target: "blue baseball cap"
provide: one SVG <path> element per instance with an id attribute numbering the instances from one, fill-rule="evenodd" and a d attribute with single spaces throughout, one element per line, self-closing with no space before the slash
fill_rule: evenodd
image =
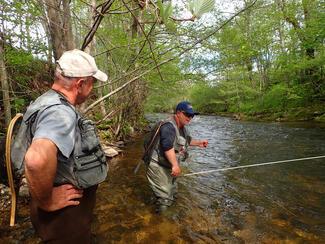
<path id="1" fill-rule="evenodd" d="M 194 115 L 198 115 L 199 113 L 193 110 L 193 108 L 191 104 L 187 101 L 183 101 L 181 102 L 176 106 L 176 110 L 174 111 L 178 112 L 176 111 L 181 111 L 194 116 Z"/>

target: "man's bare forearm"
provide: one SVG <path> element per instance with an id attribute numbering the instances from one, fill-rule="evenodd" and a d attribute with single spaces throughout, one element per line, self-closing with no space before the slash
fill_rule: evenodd
<path id="1" fill-rule="evenodd" d="M 25 166 L 26 176 L 29 186 L 32 197 L 40 203 L 40 207 L 45 206 L 51 201 L 51 198 L 53 187 L 54 178 L 56 173 L 57 161 L 57 149 L 54 143 L 47 139 L 35 139 L 32 143 L 27 152 L 25 158 Z"/>
<path id="2" fill-rule="evenodd" d="M 176 156 L 176 154 L 174 148 L 169 149 L 171 150 L 165 151 L 165 155 L 168 160 L 171 164 L 172 166 L 172 170 L 171 175 L 177 177 L 175 176 L 179 176 L 181 172 L 181 170 L 178 163 Z"/>
<path id="3" fill-rule="evenodd" d="M 174 148 L 171 149 L 167 151 L 165 151 L 165 155 L 168 160 L 171 164 L 173 166 L 178 166 L 178 162 L 176 156 L 176 154 Z"/>

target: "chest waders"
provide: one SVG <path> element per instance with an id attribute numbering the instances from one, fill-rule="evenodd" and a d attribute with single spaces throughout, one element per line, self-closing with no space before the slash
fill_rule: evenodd
<path id="1" fill-rule="evenodd" d="M 189 152 L 187 152 L 189 144 L 188 138 L 189 136 L 185 128 L 178 128 L 176 122 L 173 117 L 170 118 L 164 121 L 164 123 L 171 123 L 175 129 L 176 134 L 173 143 L 173 147 L 175 151 L 176 157 L 179 165 L 181 161 L 185 161 Z M 163 166 L 163 167 L 171 169 L 171 164 L 166 157 L 164 152 L 159 142 L 158 140 L 158 142 L 154 148 L 152 156 L 152 160 L 156 161 L 159 165 Z"/>
<path id="2" fill-rule="evenodd" d="M 167 123 L 171 123 L 174 127 L 176 132 L 176 137 L 177 143 L 173 142 L 173 147 L 177 149 L 175 151 L 177 154 L 180 150 L 180 147 L 185 147 L 183 148 L 187 149 L 182 151 L 182 156 L 180 157 L 180 161 L 184 161 L 187 157 L 187 152 L 188 142 L 186 141 L 187 135 L 185 128 L 184 131 L 185 138 L 180 136 L 179 130 L 177 126 L 176 127 L 176 122 L 171 118 L 164 121 L 160 121 L 154 125 L 152 129 L 149 133 L 144 136 L 144 152 L 142 157 L 142 161 L 147 165 L 149 165 L 150 161 L 151 161 L 155 150 L 157 151 L 157 145 L 159 144 L 160 136 L 160 130 L 161 126 Z M 142 162 L 140 161 L 134 170 L 134 174 L 136 174 L 141 166 Z M 170 168 L 170 163 L 168 162 L 164 162 L 164 166 L 168 168 Z M 158 161 L 158 157 L 156 152 L 155 154 L 155 158 L 157 162 Z M 175 123 L 172 122 L 174 121 Z"/>
<path id="3" fill-rule="evenodd" d="M 165 156 L 160 144 L 160 139 L 156 144 L 153 151 L 151 160 L 147 167 L 147 171 L 146 173 L 149 184 L 156 198 L 156 212 L 161 213 L 168 209 L 173 203 L 175 199 L 175 195 L 177 191 L 177 185 L 176 178 L 171 175 L 171 164 Z M 185 139 L 189 137 L 185 129 L 186 128 L 179 129 L 176 124 L 174 117 L 164 121 L 164 123 L 171 123 L 175 129 L 175 137 L 173 143 L 173 145 L 178 163 L 183 160 L 184 160 L 189 142 L 190 141 Z"/>

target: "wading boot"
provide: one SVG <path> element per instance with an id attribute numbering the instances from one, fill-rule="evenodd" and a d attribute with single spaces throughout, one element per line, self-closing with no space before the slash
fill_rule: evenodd
<path id="1" fill-rule="evenodd" d="M 172 204 L 173 202 L 170 200 L 166 199 L 158 198 L 156 202 L 156 213 L 161 214 L 167 211 Z"/>

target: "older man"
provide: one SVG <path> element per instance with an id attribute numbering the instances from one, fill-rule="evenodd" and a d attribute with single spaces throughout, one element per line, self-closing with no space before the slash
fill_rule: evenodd
<path id="1" fill-rule="evenodd" d="M 183 101 L 178 104 L 175 110 L 175 114 L 164 122 L 160 129 L 159 140 L 153 151 L 152 157 L 147 169 L 147 177 L 151 188 L 156 198 L 157 212 L 162 213 L 170 207 L 174 201 L 176 190 L 176 177 L 180 175 L 181 171 L 180 166 L 180 162 L 186 159 L 188 146 L 192 146 L 207 147 L 209 141 L 205 140 L 198 140 L 191 137 L 185 127 L 192 119 L 198 113 L 194 111 L 191 104 L 187 101 Z"/>
<path id="2" fill-rule="evenodd" d="M 107 174 L 107 166 L 105 157 L 91 121 L 85 119 L 76 111 L 75 106 L 84 102 L 91 92 L 95 80 L 107 81 L 107 75 L 97 68 L 94 58 L 82 51 L 75 49 L 64 53 L 57 62 L 54 84 L 51 89 L 36 99 L 28 108 L 24 116 L 24 122 L 29 124 L 31 135 L 31 143 L 25 155 L 25 172 L 31 196 L 31 220 L 37 232 L 43 241 L 51 243 L 90 243 L 91 232 L 90 232 L 92 213 L 95 203 L 97 185 L 104 180 Z"/>

